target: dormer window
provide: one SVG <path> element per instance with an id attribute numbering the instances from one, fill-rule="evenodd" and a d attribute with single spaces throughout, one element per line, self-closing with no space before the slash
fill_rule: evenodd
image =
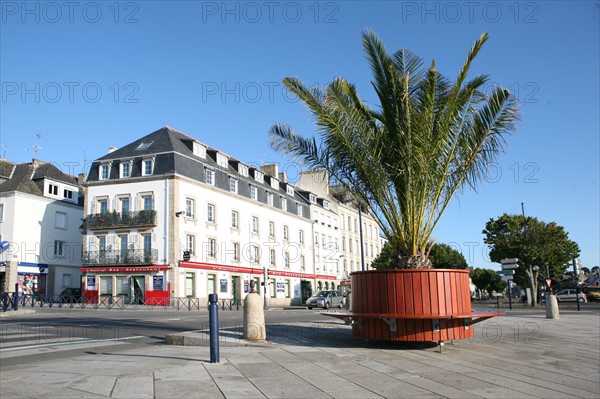
<path id="1" fill-rule="evenodd" d="M 205 158 L 206 156 L 206 148 L 198 143 L 197 142 L 193 142 L 193 154 L 198 156 L 202 158 Z"/>
<path id="2" fill-rule="evenodd" d="M 132 161 L 125 161 L 120 164 L 120 177 L 123 178 L 129 178 L 131 175 Z"/>
<path id="3" fill-rule="evenodd" d="M 286 190 L 288 195 L 293 196 L 294 196 L 294 188 L 292 186 L 288 185 L 287 184 L 287 188 Z"/>
<path id="4" fill-rule="evenodd" d="M 142 176 L 148 176 L 153 174 L 154 160 L 152 159 L 144 159 L 142 162 Z"/>
<path id="5" fill-rule="evenodd" d="M 255 171 L 254 174 L 255 180 L 260 183 L 263 183 L 264 181 L 264 177 L 263 173 L 259 172 L 260 171 Z"/>
<path id="6" fill-rule="evenodd" d="M 101 164 L 99 167 L 99 179 L 102 180 L 107 180 L 109 179 L 110 171 L 110 164 L 106 163 L 108 164 Z"/>
<path id="7" fill-rule="evenodd" d="M 48 194 L 50 195 L 57 196 L 58 194 L 58 185 L 52 183 L 48 185 Z"/>
<path id="8" fill-rule="evenodd" d="M 325 200 L 324 199 L 323 204 L 324 209 L 330 210 L 329 209 L 329 201 Z"/>
<path id="9" fill-rule="evenodd" d="M 225 156 L 221 154 L 217 154 L 217 163 L 220 167 L 227 168 L 228 166 L 228 158 Z"/>
<path id="10" fill-rule="evenodd" d="M 244 165 L 240 164 L 238 164 L 238 172 L 243 176 L 248 177 L 248 167 Z"/>
<path id="11" fill-rule="evenodd" d="M 317 202 L 317 197 L 313 194 L 309 194 L 309 199 L 311 203 L 316 204 Z"/>
<path id="12" fill-rule="evenodd" d="M 272 177 L 271 176 L 270 183 L 271 187 L 276 190 L 279 189 L 279 181 L 276 179 Z"/>

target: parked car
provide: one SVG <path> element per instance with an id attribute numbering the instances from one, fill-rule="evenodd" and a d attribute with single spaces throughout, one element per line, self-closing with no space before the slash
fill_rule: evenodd
<path id="1" fill-rule="evenodd" d="M 332 306 L 336 306 L 342 309 L 344 301 L 344 298 L 341 292 L 337 291 L 319 291 L 318 293 L 312 296 L 306 301 L 306 305 L 308 309 L 313 309 L 313 307 L 320 307 L 326 309 Z"/>
<path id="2" fill-rule="evenodd" d="M 600 286 L 597 286 L 593 287 L 588 287 L 584 288 L 584 293 L 586 294 L 587 300 L 591 302 L 596 301 L 600 301 Z"/>
<path id="3" fill-rule="evenodd" d="M 585 293 L 581 292 L 580 291 L 578 296 L 575 289 L 564 289 L 559 292 L 555 295 L 557 299 L 559 302 L 576 301 L 582 302 L 587 302 L 587 299 Z"/>
<path id="4" fill-rule="evenodd" d="M 77 303 L 81 302 L 82 297 L 82 293 L 80 288 L 67 288 L 60 293 L 60 296 L 61 302 L 66 303 Z"/>

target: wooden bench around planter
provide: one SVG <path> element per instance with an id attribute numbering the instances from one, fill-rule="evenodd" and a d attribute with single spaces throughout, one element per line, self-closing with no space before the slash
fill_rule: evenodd
<path id="1" fill-rule="evenodd" d="M 352 283 L 351 302 L 352 312 L 322 312 L 326 316 L 339 318 L 352 325 L 353 335 L 368 340 L 375 340 L 409 342 L 437 342 L 442 347 L 444 341 L 465 339 L 473 336 L 472 325 L 489 318 L 504 315 L 504 313 L 472 311 L 468 271 L 449 269 L 394 269 L 359 272 L 351 273 Z"/>

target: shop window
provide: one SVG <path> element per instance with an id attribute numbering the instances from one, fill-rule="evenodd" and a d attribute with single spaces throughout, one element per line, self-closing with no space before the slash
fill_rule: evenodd
<path id="1" fill-rule="evenodd" d="M 112 295 L 113 291 L 113 283 L 112 276 L 101 276 L 100 279 L 100 290 L 99 294 L 102 295 Z"/>
<path id="2" fill-rule="evenodd" d="M 189 298 L 194 298 L 195 296 L 195 273 L 191 272 L 187 272 L 186 274 L 185 287 L 185 296 Z"/>

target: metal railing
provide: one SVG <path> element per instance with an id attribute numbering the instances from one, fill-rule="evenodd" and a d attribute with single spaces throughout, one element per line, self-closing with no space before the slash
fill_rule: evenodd
<path id="1" fill-rule="evenodd" d="M 17 297 L 14 292 L 11 293 L 0 293 L 0 311 L 5 312 L 14 310 L 14 302 L 16 296 L 18 308 L 55 308 L 78 309 L 143 309 L 156 310 L 199 311 L 208 309 L 208 299 L 181 297 L 153 298 L 132 298 L 128 296 L 115 296 L 103 295 L 88 297 L 51 295 L 39 295 L 19 294 Z M 222 310 L 238 311 L 243 309 L 243 301 L 236 299 L 222 299 L 217 303 Z"/>
<path id="2" fill-rule="evenodd" d="M 148 250 L 142 249 L 129 249 L 125 250 L 108 250 L 86 251 L 83 252 L 83 263 L 86 265 L 115 265 L 119 264 L 128 265 L 136 265 L 154 263 L 158 262 L 158 249 L 152 249 Z"/>
<path id="3" fill-rule="evenodd" d="M 139 210 L 141 211 L 123 212 L 110 212 L 91 214 L 87 215 L 83 220 L 82 229 L 97 229 L 142 226 L 154 226 L 157 224 L 156 219 L 156 210 Z"/>

